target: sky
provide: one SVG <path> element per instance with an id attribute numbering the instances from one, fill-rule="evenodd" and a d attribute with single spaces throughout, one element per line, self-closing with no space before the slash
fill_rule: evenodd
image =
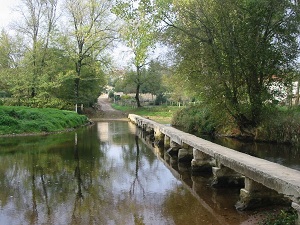
<path id="1" fill-rule="evenodd" d="M 16 6 L 19 1 L 20 0 L 0 0 L 0 29 L 1 29 L 8 26 L 11 21 L 12 21 L 14 17 L 13 16 L 13 10 L 14 6 Z"/>

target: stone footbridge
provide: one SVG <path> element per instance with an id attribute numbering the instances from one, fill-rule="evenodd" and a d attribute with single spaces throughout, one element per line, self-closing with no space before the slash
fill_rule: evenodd
<path id="1" fill-rule="evenodd" d="M 178 159 L 191 158 L 192 172 L 212 171 L 214 178 L 214 185 L 221 186 L 227 183 L 239 184 L 242 179 L 243 187 L 240 191 L 240 199 L 236 206 L 240 210 L 257 207 L 265 203 L 282 201 L 284 198 L 298 213 L 298 220 L 295 224 L 300 225 L 300 171 L 295 170 L 263 159 L 258 158 L 218 145 L 195 136 L 181 131 L 169 126 L 162 125 L 154 121 L 129 113 L 128 117 L 131 122 L 154 136 L 156 143 L 163 144 L 165 149 L 169 151 L 178 150 Z"/>

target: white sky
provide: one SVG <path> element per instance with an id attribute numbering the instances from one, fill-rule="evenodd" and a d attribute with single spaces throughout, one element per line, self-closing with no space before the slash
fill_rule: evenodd
<path id="1" fill-rule="evenodd" d="M 1 29 L 8 26 L 12 21 L 14 17 L 13 16 L 13 8 L 18 4 L 19 0 L 0 0 L 0 29 Z"/>

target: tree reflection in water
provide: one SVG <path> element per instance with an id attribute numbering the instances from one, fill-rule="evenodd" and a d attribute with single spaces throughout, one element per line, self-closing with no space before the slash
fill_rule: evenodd
<path id="1" fill-rule="evenodd" d="M 36 169 L 37 161 L 36 156 L 34 153 L 32 156 L 32 169 L 31 182 L 32 186 L 31 190 L 32 198 L 32 210 L 29 216 L 30 216 L 30 220 L 31 224 L 35 224 L 38 219 L 38 214 L 36 198 Z"/>
<path id="2" fill-rule="evenodd" d="M 136 161 L 135 172 L 135 176 L 130 188 L 130 196 L 133 196 L 135 193 L 135 188 L 140 188 L 142 192 L 143 197 L 145 197 L 145 190 L 142 185 L 141 181 L 139 179 L 139 159 L 140 154 L 139 141 L 139 137 L 137 136 L 135 136 L 136 150 Z"/>
<path id="3" fill-rule="evenodd" d="M 81 210 L 77 208 L 82 205 L 81 204 L 84 198 L 83 196 L 82 189 L 82 183 L 80 167 L 80 160 L 79 155 L 78 142 L 77 133 L 75 133 L 74 150 L 74 155 L 75 165 L 75 170 L 74 174 L 77 185 L 76 197 L 75 197 L 73 213 L 72 214 L 72 223 L 77 224 L 78 220 L 77 222 L 76 211 L 77 211 L 79 219 L 81 217 L 80 212 Z"/>

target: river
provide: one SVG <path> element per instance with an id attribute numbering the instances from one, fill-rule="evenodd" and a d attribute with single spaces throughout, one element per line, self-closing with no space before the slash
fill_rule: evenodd
<path id="1" fill-rule="evenodd" d="M 239 212 L 235 210 L 234 205 L 239 196 L 239 189 L 215 189 L 210 187 L 211 176 L 191 176 L 187 167 L 165 161 L 164 154 L 161 149 L 154 148 L 141 138 L 142 135 L 132 123 L 118 121 L 101 121 L 90 127 L 86 127 L 73 132 L 40 136 L 14 137 L 0 137 L 0 224 L 18 225 L 37 224 L 61 225 L 70 224 L 86 224 L 123 225 L 129 224 L 170 225 L 200 224 L 213 225 L 245 225 L 254 224 L 261 215 L 254 211 L 248 212 Z"/>

